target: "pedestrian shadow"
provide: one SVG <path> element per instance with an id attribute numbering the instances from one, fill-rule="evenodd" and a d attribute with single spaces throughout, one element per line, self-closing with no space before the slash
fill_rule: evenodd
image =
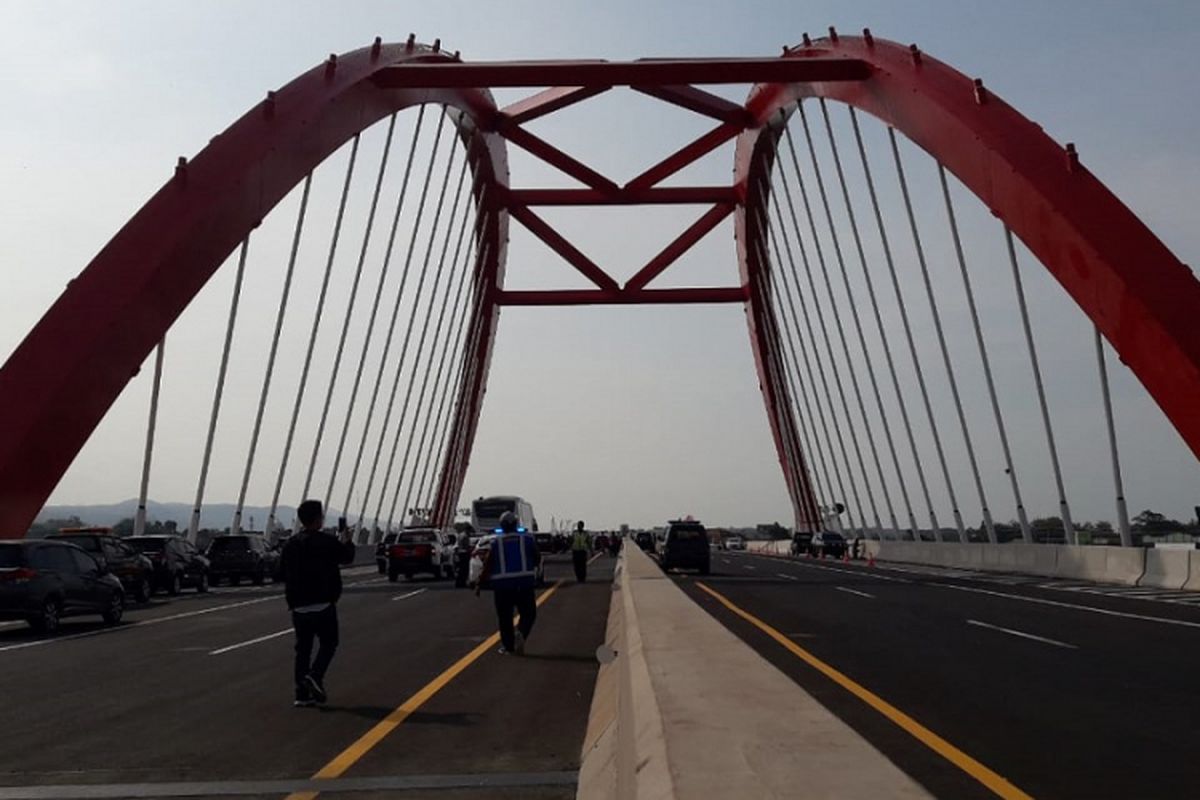
<path id="1" fill-rule="evenodd" d="M 394 709 L 389 707 L 371 706 L 321 706 L 319 709 L 321 713 L 339 713 L 346 714 L 374 721 L 380 721 L 386 718 Z"/>
<path id="2" fill-rule="evenodd" d="M 406 723 L 413 724 L 444 725 L 456 727 L 465 727 L 477 724 L 478 720 L 482 718 L 482 714 L 474 712 L 450 712 L 446 713 L 423 711 L 415 711 L 406 718 Z"/>

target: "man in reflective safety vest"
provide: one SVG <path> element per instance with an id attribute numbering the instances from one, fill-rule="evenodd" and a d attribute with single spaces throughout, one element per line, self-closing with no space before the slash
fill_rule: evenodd
<path id="1" fill-rule="evenodd" d="M 533 629 L 537 614 L 535 594 L 536 576 L 541 557 L 535 538 L 519 525 L 516 515 L 507 511 L 500 519 L 500 529 L 487 545 L 488 551 L 477 589 L 488 588 L 493 592 L 499 633 L 502 642 L 501 653 L 524 654 L 525 642 Z M 519 612 L 519 621 L 514 632 L 514 611 Z"/>
<path id="2" fill-rule="evenodd" d="M 572 535 L 571 547 L 574 570 L 578 583 L 586 582 L 588 560 L 592 549 L 592 543 L 590 535 L 585 530 L 584 521 L 579 521 Z"/>

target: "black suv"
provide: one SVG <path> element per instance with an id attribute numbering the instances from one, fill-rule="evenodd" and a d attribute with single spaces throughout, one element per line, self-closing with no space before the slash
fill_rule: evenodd
<path id="1" fill-rule="evenodd" d="M 30 540 L 0 543 L 0 619 L 24 619 L 37 632 L 55 633 L 63 616 L 87 614 L 100 614 L 106 623 L 114 625 L 120 622 L 124 608 L 124 591 L 119 579 L 107 571 L 92 556 L 73 544 L 50 540 Z"/>
<path id="2" fill-rule="evenodd" d="M 164 535 L 148 535 L 128 538 L 124 540 L 149 558 L 154 568 L 153 582 L 156 589 L 167 591 L 172 596 L 179 594 L 184 587 L 194 587 L 201 593 L 207 592 L 209 587 L 209 561 L 189 542 L 180 536 Z"/>
<path id="3" fill-rule="evenodd" d="M 207 550 L 209 565 L 208 575 L 211 582 L 216 583 L 227 577 L 231 585 L 237 585 L 243 577 L 252 581 L 254 585 L 263 585 L 268 578 L 275 579 L 277 571 L 278 552 L 269 547 L 261 535 L 220 535 L 213 539 Z"/>
<path id="4" fill-rule="evenodd" d="M 152 581 L 153 568 L 150 560 L 120 538 L 105 531 L 65 530 L 57 534 L 53 534 L 48 538 L 73 544 L 87 552 L 104 568 L 119 579 L 126 593 L 140 603 L 148 602 L 153 589 Z"/>
<path id="5" fill-rule="evenodd" d="M 708 575 L 710 571 L 710 549 L 707 531 L 699 521 L 671 521 L 657 543 L 657 553 L 661 567 L 665 570 L 676 568 L 689 568 L 698 570 L 702 575 Z"/>

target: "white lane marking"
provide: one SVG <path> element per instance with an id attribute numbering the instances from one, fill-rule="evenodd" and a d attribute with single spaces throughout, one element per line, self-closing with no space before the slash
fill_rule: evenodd
<path id="1" fill-rule="evenodd" d="M 137 621 L 122 625 L 70 635 L 47 638 L 0 647 L 0 652 L 16 650 L 131 630 L 142 627 L 204 615 L 226 610 L 282 599 L 281 594 L 264 597 L 156 618 Z"/>
<path id="2" fill-rule="evenodd" d="M 744 569 L 751 570 L 755 570 L 756 568 L 755 566 L 751 565 L 742 565 Z"/>
<path id="3" fill-rule="evenodd" d="M 423 588 L 401 595 L 390 598 L 394 601 L 399 600 L 403 600 L 420 594 L 428 590 Z"/>
<path id="4" fill-rule="evenodd" d="M 1067 649 L 1077 649 L 1079 648 L 1075 645 L 1019 631 L 994 625 L 973 619 L 967 619 L 967 624 L 996 631 L 1001 632 L 1014 636 Z"/>
<path id="5" fill-rule="evenodd" d="M 1157 617 L 1148 615 L 1104 609 L 1078 604 L 1033 597 L 1028 597 L 972 587 L 938 583 L 931 583 L 927 585 L 961 591 L 963 591 L 1037 604 L 1083 611 L 1109 616 L 1173 625 L 1191 628 L 1200 628 L 1200 623 L 1188 621 Z"/>
<path id="6" fill-rule="evenodd" d="M 229 646 L 211 651 L 208 655 L 219 655 L 225 653 L 282 636 L 292 632 L 293 628 L 290 627 L 283 630 L 247 641 L 242 642 Z"/>
<path id="7" fill-rule="evenodd" d="M 794 581 L 798 581 L 799 579 L 798 577 L 782 573 L 776 573 L 778 577 L 784 578 L 785 579 Z"/>
<path id="8" fill-rule="evenodd" d="M 837 586 L 836 590 L 847 593 L 870 599 L 875 599 L 875 596 L 868 593 L 845 587 Z"/>
<path id="9" fill-rule="evenodd" d="M 798 566 L 834 572 L 860 577 L 866 577 L 878 580 L 905 583 L 913 583 L 910 580 L 892 576 L 882 575 L 875 572 L 863 570 L 854 570 L 844 569 L 808 563 L 804 561 L 797 561 L 793 563 Z"/>
<path id="10" fill-rule="evenodd" d="M 160 617 L 135 621 L 109 628 L 105 628 L 81 633 L 46 638 L 4 646 L 0 646 L 0 653 L 68 641 L 121 632 L 172 621 L 186 619 L 231 609 L 253 605 L 274 600 L 282 600 L 284 594 L 280 593 L 222 605 Z M 356 586 L 381 581 L 382 577 L 376 576 L 370 579 L 346 583 L 345 586 Z"/>

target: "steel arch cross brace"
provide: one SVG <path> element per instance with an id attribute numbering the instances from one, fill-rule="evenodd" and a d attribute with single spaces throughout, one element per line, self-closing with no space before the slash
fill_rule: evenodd
<path id="1" fill-rule="evenodd" d="M 868 36 L 836 36 L 785 52 L 784 59 L 840 56 L 869 64 L 870 76 L 861 81 L 766 83 L 756 86 L 745 104 L 755 123 L 738 138 L 734 180 L 740 188 L 769 174 L 773 156 L 764 136 L 768 122 L 791 115 L 797 100 L 812 96 L 841 102 L 874 116 L 907 136 L 952 173 L 1018 236 L 1097 326 L 1162 409 L 1193 453 L 1200 458 L 1200 329 L 1193 320 L 1200 309 L 1200 280 L 1109 190 L 1080 163 L 1072 146 L 1061 147 L 1035 124 L 975 81 L 916 49 Z M 753 220 L 765 213 L 756 195 L 743 193 L 748 202 L 739 208 L 739 231 L 759 224 Z M 758 267 L 741 246 L 742 269 L 753 273 Z"/>
<path id="2" fill-rule="evenodd" d="M 328 59 L 274 92 L 220 134 L 190 162 L 181 159 L 174 176 L 143 206 L 72 282 L 0 369 L 0 538 L 21 537 L 103 416 L 172 324 L 239 243 L 309 173 L 354 136 L 390 114 L 420 103 L 443 103 L 457 114 L 462 142 L 474 155 L 472 171 L 484 173 L 478 183 L 503 188 L 509 180 L 505 144 L 484 125 L 498 113 L 489 91 L 470 88 L 384 88 L 372 78 L 401 63 L 452 64 L 457 58 L 418 44 L 383 44 L 377 40 L 375 45 Z M 505 209 L 489 204 L 482 234 L 489 285 L 502 283 L 508 219 Z M 494 326 L 487 326 L 476 352 L 483 355 L 477 380 L 484 382 Z"/>

